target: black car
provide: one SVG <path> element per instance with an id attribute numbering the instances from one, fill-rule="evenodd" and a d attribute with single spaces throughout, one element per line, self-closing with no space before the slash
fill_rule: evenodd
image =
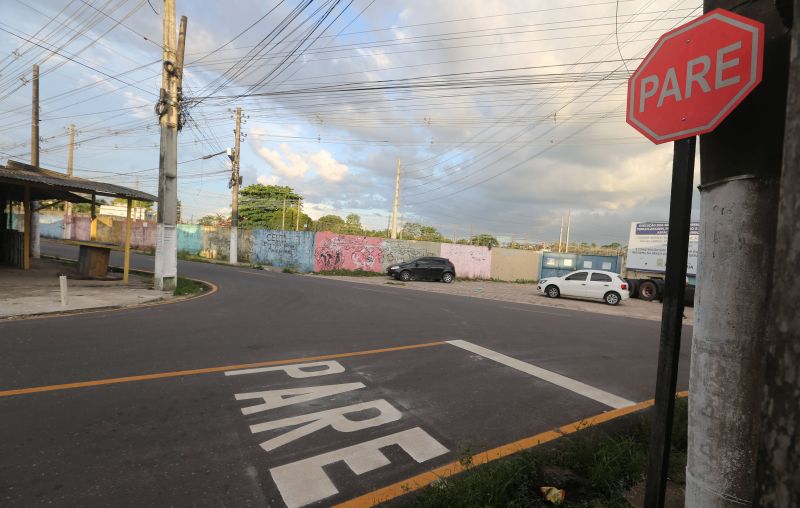
<path id="1" fill-rule="evenodd" d="M 386 273 L 393 278 L 405 281 L 414 280 L 440 280 L 446 283 L 452 282 L 456 275 L 455 267 L 452 262 L 445 258 L 435 257 L 422 257 L 410 261 L 390 266 Z"/>

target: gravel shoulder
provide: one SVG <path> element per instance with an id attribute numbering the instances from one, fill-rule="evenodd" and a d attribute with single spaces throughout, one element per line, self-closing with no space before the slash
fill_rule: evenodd
<path id="1" fill-rule="evenodd" d="M 330 279 L 395 288 L 399 290 L 414 290 L 480 298 L 541 306 L 574 310 L 602 314 L 657 321 L 661 320 L 662 306 L 660 302 L 648 302 L 637 299 L 629 299 L 616 306 L 611 306 L 600 301 L 560 298 L 552 299 L 538 293 L 535 284 L 522 284 L 509 282 L 457 280 L 450 284 L 438 282 L 417 281 L 403 282 L 380 276 L 368 277 L 346 276 L 323 276 Z M 694 308 L 685 308 L 683 324 L 691 326 L 694 322 Z M 323 277 L 319 275 L 307 275 L 314 277 Z"/>

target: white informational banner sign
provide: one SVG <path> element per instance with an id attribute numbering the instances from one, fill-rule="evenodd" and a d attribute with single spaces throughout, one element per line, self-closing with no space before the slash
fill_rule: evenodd
<path id="1" fill-rule="evenodd" d="M 662 272 L 666 271 L 667 247 L 667 241 L 669 226 L 667 222 L 632 222 L 629 239 L 626 269 L 653 271 L 651 272 Z M 692 276 L 696 275 L 698 244 L 699 223 L 692 222 L 690 228 L 687 273 Z"/>

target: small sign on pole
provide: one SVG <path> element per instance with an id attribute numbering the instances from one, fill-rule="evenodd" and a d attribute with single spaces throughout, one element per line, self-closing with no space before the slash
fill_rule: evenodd
<path id="1" fill-rule="evenodd" d="M 656 386 L 654 420 L 649 448 L 646 492 L 644 506 L 663 507 L 668 466 L 679 357 L 690 228 L 696 136 L 714 131 L 762 80 L 764 40 L 764 24 L 722 9 L 716 9 L 663 35 L 631 76 L 628 83 L 626 122 L 656 144 L 674 140 L 674 151 L 667 248 L 667 258 Z"/>

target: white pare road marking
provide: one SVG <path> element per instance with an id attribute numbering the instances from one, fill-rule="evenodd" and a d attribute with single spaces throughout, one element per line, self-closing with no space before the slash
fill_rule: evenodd
<path id="1" fill-rule="evenodd" d="M 333 385 L 314 386 L 308 387 L 235 394 L 236 400 L 262 399 L 264 403 L 246 407 L 241 409 L 242 413 L 246 415 L 317 399 L 327 397 L 366 387 L 363 383 L 357 382 L 355 383 L 349 383 Z"/>
<path id="2" fill-rule="evenodd" d="M 380 399 L 371 402 L 361 403 L 333 409 L 276 420 L 258 423 L 250 426 L 251 433 L 256 433 L 304 424 L 281 435 L 263 442 L 259 445 L 266 451 L 270 452 L 279 447 L 320 430 L 328 426 L 339 432 L 352 432 L 382 425 L 401 419 L 402 414 L 385 400 Z M 346 417 L 345 414 L 358 413 L 369 410 L 377 410 L 380 414 L 370 418 L 358 420 L 352 420 Z"/>
<path id="3" fill-rule="evenodd" d="M 632 401 L 625 399 L 578 381 L 536 366 L 463 340 L 446 341 L 450 344 L 533 376 L 616 409 L 634 405 Z"/>
<path id="4" fill-rule="evenodd" d="M 417 427 L 407 430 L 281 466 L 273 468 L 269 471 L 285 502 L 289 508 L 298 507 L 313 503 L 334 495 L 339 492 L 322 467 L 338 462 L 343 461 L 357 476 L 391 464 L 390 460 L 379 450 L 390 445 L 398 445 L 419 464 L 444 454 L 449 451 L 421 428 Z"/>
<path id="5" fill-rule="evenodd" d="M 283 371 L 292 378 L 304 378 L 335 374 L 341 373 L 345 371 L 344 367 L 337 361 L 321 361 L 298 364 L 290 364 L 286 365 L 256 368 L 226 371 L 224 375 L 229 376 L 279 371 Z M 312 368 L 316 370 L 305 370 Z"/>

